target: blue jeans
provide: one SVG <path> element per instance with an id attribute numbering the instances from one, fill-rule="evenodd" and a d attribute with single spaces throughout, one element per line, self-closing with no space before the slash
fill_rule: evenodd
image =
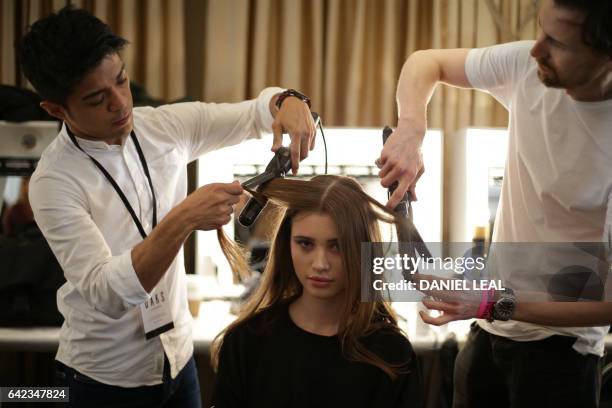
<path id="1" fill-rule="evenodd" d="M 108 385 L 92 379 L 71 368 L 59 363 L 58 373 L 65 386 L 69 388 L 69 402 L 68 407 L 84 407 L 135 408 L 139 407 L 148 408 L 157 407 L 202 408 L 200 390 L 196 365 L 193 356 L 186 365 L 179 373 L 175 379 L 171 378 L 168 360 L 164 357 L 163 384 L 130 388 Z"/>

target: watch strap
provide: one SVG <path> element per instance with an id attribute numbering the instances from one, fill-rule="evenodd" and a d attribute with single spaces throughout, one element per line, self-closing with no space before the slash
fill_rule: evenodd
<path id="1" fill-rule="evenodd" d="M 301 100 L 308 105 L 309 109 L 311 106 L 311 102 L 309 97 L 293 89 L 287 89 L 278 95 L 278 97 L 275 103 L 276 107 L 279 111 L 281 107 L 284 100 L 288 97 L 292 96 L 297 98 Z"/>

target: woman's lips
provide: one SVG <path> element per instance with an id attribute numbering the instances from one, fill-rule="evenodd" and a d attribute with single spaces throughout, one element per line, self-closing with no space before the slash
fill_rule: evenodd
<path id="1" fill-rule="evenodd" d="M 312 277 L 308 277 L 308 279 L 314 287 L 325 287 L 330 285 L 333 281 L 333 280 L 326 278 L 315 276 L 310 276 Z"/>

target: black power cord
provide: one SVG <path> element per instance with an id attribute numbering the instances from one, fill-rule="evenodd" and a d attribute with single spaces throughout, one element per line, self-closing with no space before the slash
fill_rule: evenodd
<path id="1" fill-rule="evenodd" d="M 325 169 L 324 174 L 328 174 L 328 154 L 326 140 L 323 129 L 322 122 L 321 118 L 319 116 L 318 124 L 323 140 L 324 147 L 325 161 Z"/>

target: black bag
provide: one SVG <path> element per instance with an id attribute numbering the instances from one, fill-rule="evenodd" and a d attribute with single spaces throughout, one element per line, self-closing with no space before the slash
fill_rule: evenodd
<path id="1" fill-rule="evenodd" d="M 10 327 L 25 326 L 60 326 L 64 320 L 58 310 L 56 298 L 57 290 L 65 281 L 62 270 L 46 241 L 36 224 L 31 223 L 15 237 L 7 238 L 0 235 L 0 326 Z"/>

